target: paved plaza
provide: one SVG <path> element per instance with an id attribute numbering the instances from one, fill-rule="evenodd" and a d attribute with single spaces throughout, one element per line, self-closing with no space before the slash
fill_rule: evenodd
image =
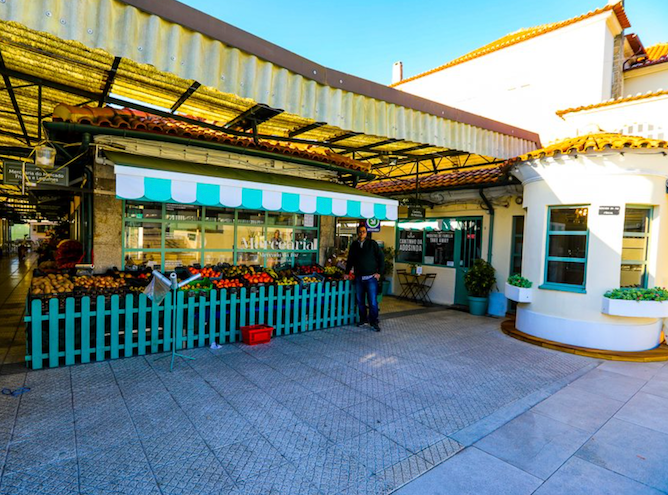
<path id="1" fill-rule="evenodd" d="M 551 351 L 513 340 L 499 332 L 499 321 L 449 310 L 394 313 L 401 316 L 385 320 L 381 334 L 367 328 L 346 327 L 276 338 L 264 346 L 227 345 L 218 350 L 200 349 L 188 352 L 195 361 L 178 360 L 174 372 L 168 372 L 169 360 L 148 356 L 34 372 L 17 371 L 0 376 L 1 387 L 30 386 L 31 391 L 18 397 L 0 396 L 0 463 L 2 467 L 0 493 L 5 494 L 311 494 L 389 493 L 429 471 L 426 476 L 405 486 L 402 493 L 430 493 L 413 484 L 432 480 L 455 459 L 478 471 L 492 458 L 500 476 L 508 476 L 498 465 L 517 471 L 517 493 L 528 493 L 538 487 L 547 467 L 522 466 L 522 459 L 505 458 L 499 453 L 510 446 L 517 432 L 504 433 L 504 427 L 527 433 L 531 425 L 521 416 L 479 443 L 475 443 L 543 399 L 531 414 L 569 430 L 567 417 L 579 402 L 570 396 L 559 399 L 576 385 L 558 391 L 599 364 L 587 358 Z M 596 429 L 585 417 L 564 435 L 565 448 L 553 447 L 562 455 Z M 587 407 L 595 407 L 598 419 L 612 416 L 627 397 L 592 398 Z M 627 395 L 659 367 L 649 365 L 646 377 L 628 378 Z M 600 456 L 594 445 L 579 455 L 583 462 Z M 611 427 L 606 440 L 613 443 L 620 430 Z M 440 493 L 446 493 L 450 482 L 439 481 Z M 573 462 L 565 467 L 581 471 L 582 463 Z M 552 424 L 550 432 L 559 437 L 561 431 Z M 483 472 L 488 482 L 496 471 Z"/>

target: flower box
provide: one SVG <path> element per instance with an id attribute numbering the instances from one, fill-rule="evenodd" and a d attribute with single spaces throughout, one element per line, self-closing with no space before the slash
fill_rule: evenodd
<path id="1" fill-rule="evenodd" d="M 668 301 L 641 301 L 614 299 L 603 297 L 602 309 L 602 313 L 617 316 L 632 317 L 659 318 L 668 317 Z"/>
<path id="2" fill-rule="evenodd" d="M 506 283 L 504 293 L 507 298 L 518 303 L 530 303 L 532 300 L 532 289 L 519 287 Z"/>

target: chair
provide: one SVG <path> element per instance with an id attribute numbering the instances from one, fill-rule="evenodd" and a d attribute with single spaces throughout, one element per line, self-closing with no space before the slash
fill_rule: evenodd
<path id="1" fill-rule="evenodd" d="M 428 273 L 425 277 L 422 283 L 416 283 L 415 286 L 415 298 L 421 302 L 425 305 L 433 305 L 433 303 L 428 295 L 434 283 L 436 277 L 436 273 Z"/>
<path id="2" fill-rule="evenodd" d="M 400 269 L 402 270 L 397 270 L 397 276 L 401 285 L 402 290 L 398 297 L 403 298 L 412 298 L 415 290 L 415 283 L 411 281 L 405 269 Z"/>

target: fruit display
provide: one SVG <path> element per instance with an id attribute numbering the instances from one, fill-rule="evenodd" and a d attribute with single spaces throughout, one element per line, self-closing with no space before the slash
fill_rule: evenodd
<path id="1" fill-rule="evenodd" d="M 266 283 L 273 283 L 274 279 L 266 272 L 257 272 L 253 274 L 249 273 L 244 274 L 243 277 L 249 284 L 254 285 Z"/>
<path id="2" fill-rule="evenodd" d="M 325 276 L 329 280 L 339 280 L 343 278 L 344 272 L 339 268 L 335 266 L 326 266 L 323 271 Z"/>
<path id="3" fill-rule="evenodd" d="M 117 278 L 110 276 L 80 276 L 74 278 L 74 284 L 77 290 L 83 293 L 97 294 L 120 293 L 127 291 L 127 286 L 125 280 L 122 278 Z"/>
<path id="4" fill-rule="evenodd" d="M 305 284 L 318 283 L 322 281 L 322 279 L 314 276 L 302 276 L 300 278 L 303 284 Z"/>
<path id="5" fill-rule="evenodd" d="M 238 279 L 234 278 L 233 279 L 228 278 L 228 279 L 213 280 L 212 283 L 216 288 L 221 289 L 236 288 L 240 288 L 244 286 L 242 282 Z"/>
<path id="6" fill-rule="evenodd" d="M 200 268 L 188 267 L 188 271 L 189 271 L 191 275 L 201 274 L 203 278 L 218 278 L 222 276 L 222 272 L 214 269 L 210 267 Z"/>
<path id="7" fill-rule="evenodd" d="M 74 284 L 67 273 L 63 275 L 57 274 L 50 274 L 42 277 L 38 276 L 33 278 L 31 285 L 31 295 L 41 295 L 60 294 L 70 292 L 72 292 L 74 288 Z"/>
<path id="8" fill-rule="evenodd" d="M 44 261 L 38 264 L 38 270 L 44 273 L 56 273 L 58 270 L 58 266 L 56 262 L 54 261 Z"/>
<path id="9" fill-rule="evenodd" d="M 299 267 L 299 272 L 302 274 L 311 274 L 315 273 L 322 274 L 324 271 L 323 267 L 322 267 L 318 265 L 305 265 Z"/>
<path id="10" fill-rule="evenodd" d="M 277 284 L 283 286 L 288 286 L 297 285 L 298 283 L 296 279 L 295 281 L 295 278 L 290 275 L 290 276 L 283 275 L 276 279 Z"/>

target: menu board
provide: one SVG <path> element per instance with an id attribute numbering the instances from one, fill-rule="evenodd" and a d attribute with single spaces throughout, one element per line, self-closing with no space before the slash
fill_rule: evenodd
<path id="1" fill-rule="evenodd" d="M 397 259 L 399 262 L 412 263 L 422 263 L 423 239 L 423 232 L 421 231 L 399 230 L 399 243 L 397 253 Z"/>
<path id="2" fill-rule="evenodd" d="M 425 254 L 424 263 L 443 266 L 454 267 L 454 231 L 430 231 L 425 233 Z"/>

